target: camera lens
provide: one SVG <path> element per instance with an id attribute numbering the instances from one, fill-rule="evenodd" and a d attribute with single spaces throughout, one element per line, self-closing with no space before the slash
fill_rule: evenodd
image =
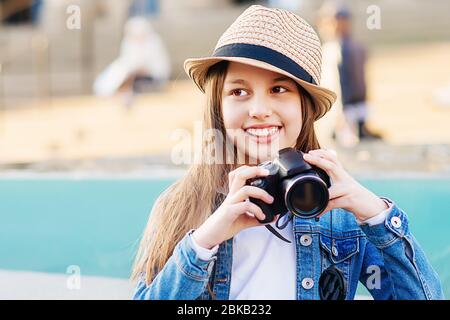
<path id="1" fill-rule="evenodd" d="M 283 182 L 283 189 L 285 196 L 286 207 L 294 214 L 303 218 L 312 218 L 321 213 L 328 203 L 328 190 L 324 182 L 320 180 L 317 176 L 311 175 L 300 175 Z"/>
<path id="2" fill-rule="evenodd" d="M 290 200 L 293 207 L 295 211 L 304 213 L 305 215 L 309 215 L 313 212 L 317 211 L 319 204 L 322 203 L 322 194 L 317 186 L 315 182 L 309 181 L 305 181 L 305 182 L 298 184 L 293 190 L 291 194 Z"/>

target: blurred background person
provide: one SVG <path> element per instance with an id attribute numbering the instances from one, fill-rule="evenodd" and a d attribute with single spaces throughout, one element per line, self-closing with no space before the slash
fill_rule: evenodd
<path id="1" fill-rule="evenodd" d="M 156 33 L 147 19 L 143 17 L 136 16 L 129 19 L 126 24 L 119 57 L 108 66 L 96 79 L 94 85 L 94 94 L 102 96 L 109 96 L 120 93 L 124 99 L 126 108 L 132 105 L 134 94 L 145 92 L 163 90 L 170 78 L 171 70 L 170 59 L 168 53 L 161 37 Z"/>
<path id="2" fill-rule="evenodd" d="M 159 0 L 133 0 L 131 3 L 129 11 L 131 17 L 132 16 L 156 16 L 158 15 L 160 11 L 160 7 Z"/>
<path id="3" fill-rule="evenodd" d="M 365 70 L 367 58 L 367 51 L 363 44 L 358 42 L 352 35 L 351 13 L 346 7 L 342 6 L 336 10 L 335 19 L 336 34 L 340 43 L 341 51 L 341 60 L 339 66 L 339 71 L 343 111 L 346 119 L 360 140 L 377 139 L 383 138 L 377 133 L 373 132 L 367 127 L 366 122 L 368 114 L 366 76 Z"/>
<path id="4" fill-rule="evenodd" d="M 38 1 L 28 0 L 0 0 L 0 19 L 3 23 L 12 25 L 15 24 L 20 24 L 24 22 L 28 22 L 33 21 L 33 18 L 36 7 Z"/>
<path id="5" fill-rule="evenodd" d="M 315 25 L 321 39 L 322 45 L 322 85 L 334 91 L 337 95 L 337 99 L 332 108 L 326 115 L 317 121 L 317 125 L 321 127 L 318 133 L 321 142 L 327 144 L 333 143 L 333 139 L 339 146 L 348 147 L 354 147 L 358 142 L 358 137 L 351 129 L 343 114 L 340 80 L 339 71 L 338 67 L 341 63 L 341 46 L 336 31 L 336 21 L 335 17 L 337 10 L 335 2 L 331 1 L 326 1 L 319 9 L 315 18 Z"/>

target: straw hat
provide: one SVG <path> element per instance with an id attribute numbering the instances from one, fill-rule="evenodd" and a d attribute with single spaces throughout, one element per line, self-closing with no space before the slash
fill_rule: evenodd
<path id="1" fill-rule="evenodd" d="M 241 14 L 219 39 L 212 55 L 208 57 L 187 59 L 184 63 L 184 69 L 189 76 L 203 92 L 208 69 L 213 65 L 224 60 L 243 63 L 276 72 L 290 77 L 302 86 L 305 90 L 311 94 L 316 106 L 315 120 L 319 119 L 329 110 L 336 99 L 336 93 L 320 86 L 322 53 L 320 40 L 311 26 L 304 20 L 298 16 L 286 10 L 269 8 L 259 5 L 252 5 Z"/>

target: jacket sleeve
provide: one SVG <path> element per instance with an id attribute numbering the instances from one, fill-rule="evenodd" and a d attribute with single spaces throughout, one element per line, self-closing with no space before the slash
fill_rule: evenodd
<path id="1" fill-rule="evenodd" d="M 409 230 L 408 216 L 394 204 L 392 209 L 383 223 L 371 226 L 364 224 L 360 227 L 366 235 L 368 240 L 364 257 L 363 268 L 360 279 L 375 299 L 397 299 L 401 300 L 438 299 L 444 299 L 442 287 L 437 274 L 433 269 L 421 247 Z"/>
<path id="2" fill-rule="evenodd" d="M 138 300 L 196 300 L 205 290 L 212 271 L 213 264 L 217 257 L 213 256 L 210 260 L 202 260 L 194 249 L 191 234 L 194 230 L 190 230 L 176 246 L 172 255 L 163 268 L 149 285 L 146 284 L 144 274 L 139 281 L 134 292 L 133 299 Z"/>

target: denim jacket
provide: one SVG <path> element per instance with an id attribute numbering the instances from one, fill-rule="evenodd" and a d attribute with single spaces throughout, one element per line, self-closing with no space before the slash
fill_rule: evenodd
<path id="1" fill-rule="evenodd" d="M 296 299 L 301 300 L 309 300 L 320 299 L 318 287 L 320 276 L 323 270 L 333 264 L 343 272 L 347 282 L 346 299 L 350 300 L 354 298 L 359 280 L 366 287 L 375 299 L 444 299 L 443 291 L 438 276 L 428 261 L 423 251 L 410 231 L 407 215 L 394 204 L 384 223 L 371 226 L 358 224 L 353 214 L 343 209 L 332 209 L 333 230 L 331 239 L 330 220 L 330 212 L 325 213 L 319 220 L 294 217 L 292 225 L 296 250 L 296 276 L 297 282 Z M 225 241 L 220 245 L 217 254 L 207 261 L 200 259 L 194 250 L 191 236 L 192 229 L 176 246 L 172 255 L 150 285 L 146 285 L 142 277 L 138 283 L 132 299 L 171 299 L 175 300 L 214 299 L 225 300 L 229 299 L 232 263 L 233 238 Z M 301 241 L 307 237 L 309 241 Z M 282 272 L 282 264 L 278 272 Z"/>

